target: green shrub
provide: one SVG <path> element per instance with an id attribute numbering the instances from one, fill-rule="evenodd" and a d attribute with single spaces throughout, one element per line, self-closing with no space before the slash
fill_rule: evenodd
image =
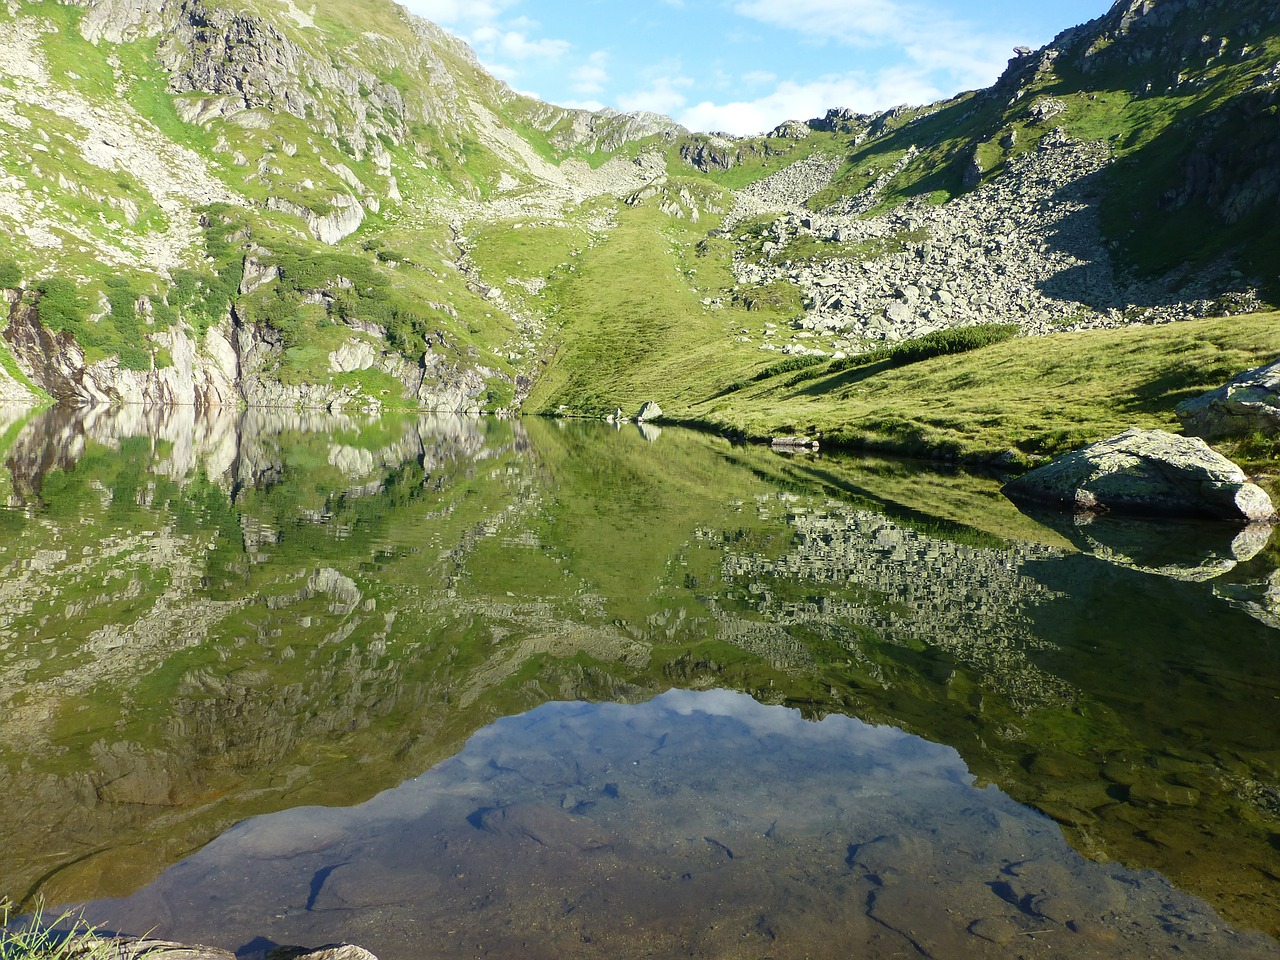
<path id="1" fill-rule="evenodd" d="M 107 296 L 112 317 L 118 328 L 123 332 L 125 327 L 136 323 L 137 318 L 136 305 L 138 294 L 126 278 L 114 276 L 106 279 Z"/>
<path id="2" fill-rule="evenodd" d="M 75 333 L 86 322 L 90 306 L 89 302 L 80 296 L 76 283 L 68 278 L 57 276 L 42 280 L 37 286 L 39 297 L 36 302 L 37 314 L 41 324 L 47 329 L 54 332 L 70 329 Z"/>
<path id="3" fill-rule="evenodd" d="M 120 346 L 119 353 L 120 366 L 124 369 L 139 371 L 148 371 L 151 367 L 151 353 L 147 346 L 139 344 L 124 344 Z"/>
<path id="4" fill-rule="evenodd" d="M 835 372 L 883 363 L 891 367 L 903 366 L 939 356 L 963 353 L 1009 340 L 1018 334 L 1019 328 L 1014 324 L 984 324 L 973 326 L 944 329 L 863 354 L 834 361 L 828 371 Z"/>
<path id="5" fill-rule="evenodd" d="M 808 368 L 826 362 L 828 358 L 824 356 L 800 354 L 802 355 L 793 355 L 758 372 L 751 377 L 751 382 L 757 382 L 783 374 Z"/>
<path id="6" fill-rule="evenodd" d="M 22 285 L 23 275 L 21 268 L 12 260 L 0 260 L 0 289 L 9 289 L 18 288 Z"/>

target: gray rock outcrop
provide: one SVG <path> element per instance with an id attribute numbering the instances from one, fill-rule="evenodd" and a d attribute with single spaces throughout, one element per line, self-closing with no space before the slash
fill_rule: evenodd
<path id="1" fill-rule="evenodd" d="M 642 422 L 660 418 L 664 414 L 661 408 L 656 402 L 650 401 L 646 401 L 642 406 L 636 418 L 637 422 Z"/>
<path id="2" fill-rule="evenodd" d="M 99 958 L 103 960 L 199 960 L 235 960 L 235 954 L 219 948 L 148 938 L 116 937 L 95 937 L 85 940 L 79 949 L 73 946 L 69 956 Z M 376 956 L 363 948 L 347 944 L 332 944 L 317 948 L 285 946 L 275 948 L 269 955 L 270 960 L 377 960 Z"/>
<path id="3" fill-rule="evenodd" d="M 161 350 L 169 356 L 163 366 L 153 361 L 149 369 L 135 370 L 124 367 L 116 356 L 91 362 L 69 332 L 52 332 L 40 324 L 36 308 L 20 302 L 13 306 L 3 337 L 24 373 L 56 400 L 75 405 L 107 404 L 111 403 L 214 406 L 235 406 L 239 399 L 236 383 L 239 375 L 239 361 L 229 321 L 210 328 L 198 342 L 183 327 L 150 332 L 147 345 L 158 354 Z"/>
<path id="4" fill-rule="evenodd" d="M 357 199 L 349 196 L 338 195 L 330 199 L 328 212 L 321 214 L 299 203 L 287 199 L 272 197 L 267 200 L 267 209 L 288 213 L 303 218 L 311 235 L 319 241 L 329 245 L 335 244 L 358 230 L 364 220 L 365 209 Z"/>
<path id="5" fill-rule="evenodd" d="M 1004 491 L 1011 499 L 1058 505 L 1084 512 L 1115 512 L 1224 519 L 1241 522 L 1263 522 L 1275 520 L 1275 510 L 1267 493 L 1252 483 L 1238 466 L 1211 449 L 1202 439 L 1174 435 L 1164 431 L 1132 429 L 1062 457 L 1005 485 Z"/>
<path id="6" fill-rule="evenodd" d="M 1221 388 L 1179 404 L 1176 411 L 1186 433 L 1211 440 L 1220 438 L 1246 436 L 1258 432 L 1269 434 L 1280 433 L 1280 360 L 1242 373 Z"/>

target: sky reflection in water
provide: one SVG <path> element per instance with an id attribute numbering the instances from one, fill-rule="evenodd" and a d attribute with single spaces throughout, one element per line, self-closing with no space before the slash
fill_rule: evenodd
<path id="1" fill-rule="evenodd" d="M 812 722 L 793 709 L 763 705 L 739 693 L 673 691 L 641 705 L 553 703 L 479 730 L 458 756 L 354 809 L 302 808 L 255 819 L 238 826 L 128 900 L 97 902 L 90 917 L 134 931 L 156 925 L 156 934 L 222 945 L 250 957 L 271 943 L 360 942 L 387 960 L 416 957 L 727 956 L 780 957 L 1085 957 L 1273 957 L 1275 941 L 1230 932 L 1204 903 L 1174 889 L 1158 874 L 1085 861 L 1066 844 L 1058 826 L 991 787 L 978 787 L 957 752 L 891 728 L 836 715 Z M 252 929 L 263 937 L 248 946 L 235 935 Z"/>

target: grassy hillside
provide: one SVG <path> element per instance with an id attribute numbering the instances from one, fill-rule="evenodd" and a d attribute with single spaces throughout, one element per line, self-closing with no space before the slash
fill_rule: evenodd
<path id="1" fill-rule="evenodd" d="M 687 416 L 754 437 L 796 433 L 823 436 L 828 442 L 952 459 L 981 460 L 1007 456 L 1011 462 L 1028 462 L 1057 454 L 1131 426 L 1174 428 L 1176 403 L 1222 384 L 1237 372 L 1280 358 L 1276 313 L 1192 321 L 1154 328 L 1140 327 L 1011 340 L 955 356 L 943 356 L 896 368 L 886 363 L 831 373 L 834 363 L 770 379 L 725 396 L 711 397 L 689 409 Z"/>
<path id="2" fill-rule="evenodd" d="M 757 379 L 735 380 L 733 371 L 751 370 L 729 350 L 711 351 L 719 362 L 669 349 L 627 369 L 627 377 L 599 378 L 615 391 L 601 397 L 599 407 L 610 409 L 641 396 L 656 400 L 671 419 L 757 439 L 796 434 L 823 438 L 824 443 L 964 461 L 1001 461 L 1011 466 L 1038 461 L 1131 426 L 1177 429 L 1174 408 L 1179 401 L 1212 389 L 1240 371 L 1280 358 L 1280 342 L 1276 335 L 1280 314 L 1263 314 L 1008 340 L 968 351 L 904 363 L 890 352 L 877 361 L 855 366 L 840 360 L 783 361 L 756 368 Z M 566 371 L 570 361 L 560 361 L 559 383 L 572 383 L 575 375 L 585 382 L 596 358 L 575 354 L 576 374 Z"/>
<path id="3" fill-rule="evenodd" d="M 526 407 L 531 412 L 563 412 L 591 415 L 612 411 L 617 405 L 632 416 L 646 400 L 658 399 L 663 405 L 695 403 L 702 385 L 761 364 L 760 352 L 733 340 L 736 329 L 759 320 L 738 307 L 711 309 L 701 301 L 717 297 L 732 282 L 725 257 L 699 255 L 697 244 L 706 231 L 669 217 L 650 206 L 622 210 L 617 228 L 600 245 L 585 251 L 552 285 L 560 324 L 553 336 L 554 346 Z"/>

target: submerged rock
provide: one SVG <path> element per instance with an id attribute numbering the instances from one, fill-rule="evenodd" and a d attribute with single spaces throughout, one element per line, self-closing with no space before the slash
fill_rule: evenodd
<path id="1" fill-rule="evenodd" d="M 73 955 L 83 957 L 101 958 L 105 960 L 188 960 L 234 960 L 234 953 L 220 949 L 201 945 L 191 945 L 158 939 L 117 937 L 113 938 L 94 938 L 85 944 L 86 949 Z"/>
<path id="2" fill-rule="evenodd" d="M 1245 436 L 1258 432 L 1270 434 L 1280 433 L 1280 360 L 1273 363 L 1244 372 L 1222 387 L 1196 398 L 1184 401 L 1175 410 L 1185 430 L 1189 435 L 1211 439 Z"/>
<path id="3" fill-rule="evenodd" d="M 1198 438 L 1177 436 L 1163 431 L 1133 429 L 1052 461 L 1005 485 L 1004 493 L 1012 499 L 1060 505 L 1085 512 L 1117 512 L 1210 518 L 1249 522 L 1275 520 L 1275 510 L 1267 493 L 1250 482 L 1242 470 Z"/>
<path id="4" fill-rule="evenodd" d="M 274 949 L 268 956 L 268 960 L 378 960 L 375 955 L 361 947 L 349 944 L 332 944 L 313 949 L 302 947 L 284 946 Z"/>
<path id="5" fill-rule="evenodd" d="M 99 958 L 103 960 L 198 960 L 236 960 L 236 955 L 223 949 L 200 945 L 193 945 L 158 939 L 123 937 L 94 937 L 85 942 L 82 949 L 72 949 L 70 956 Z M 376 956 L 363 948 L 348 944 L 330 944 L 317 948 L 289 946 L 276 947 L 269 955 L 270 960 L 377 960 Z"/>

